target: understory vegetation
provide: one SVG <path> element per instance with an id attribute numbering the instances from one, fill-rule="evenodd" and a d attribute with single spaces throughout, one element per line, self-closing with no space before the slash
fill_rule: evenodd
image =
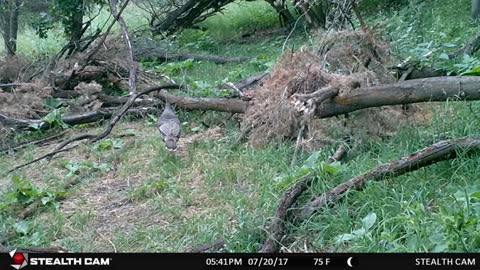
<path id="1" fill-rule="evenodd" d="M 371 120 L 336 116 L 321 124 L 331 127 L 318 142 L 307 141 L 301 146 L 296 138 L 284 140 L 276 138 L 260 146 L 251 141 L 238 141 L 246 115 L 225 112 L 176 110 L 182 130 L 179 151 L 173 155 L 166 149 L 158 134 L 157 123 L 158 112 L 124 116 L 106 139 L 93 143 L 82 144 L 77 148 L 10 173 L 10 169 L 49 152 L 53 145 L 30 145 L 20 150 L 0 152 L 0 244 L 6 246 L 59 246 L 71 252 L 181 252 L 192 247 L 224 239 L 223 252 L 257 252 L 265 240 L 266 226 L 272 219 L 284 191 L 300 177 L 309 173 L 315 175 L 312 184 L 298 199 L 299 205 L 349 179 L 383 163 L 403 157 L 439 141 L 480 134 L 480 103 L 476 101 L 452 101 L 414 104 L 414 112 L 374 131 Z M 361 189 L 348 191 L 340 200 L 300 222 L 289 219 L 280 249 L 284 252 L 480 252 L 480 155 L 460 153 L 454 158 L 400 176 L 369 182 Z M 172 51 L 251 58 L 245 61 L 220 64 L 205 60 L 186 59 L 165 62 L 160 59 L 139 59 L 142 72 L 188 88 L 169 92 L 182 96 L 225 98 L 238 94 L 234 89 L 216 87 L 277 69 L 297 52 L 318 46 L 325 32 L 305 28 L 302 17 L 298 15 L 292 29 L 281 27 L 276 11 L 265 1 L 235 1 L 219 13 L 198 24 L 200 29 L 187 29 L 165 38 L 145 34 L 149 27 L 144 11 L 133 5 L 127 7 L 123 15 L 134 38 L 133 46 L 151 42 Z M 470 1 L 410 0 L 397 1 L 363 0 L 358 6 L 376 39 L 386 43 L 392 68 L 401 63 L 417 63 L 421 67 L 456 75 L 480 75 L 480 59 L 477 53 L 452 60 L 448 55 L 461 48 L 478 30 L 478 23 L 470 19 Z M 46 130 L 39 126 L 14 134 L 10 142 L 18 143 L 65 132 L 63 136 L 102 132 L 105 121 L 68 127 L 61 118 L 66 112 L 61 100 L 52 98 L 48 102 L 44 120 L 55 128 Z M 39 39 L 31 25 L 21 25 L 18 42 L 18 58 L 47 62 L 47 58 L 58 52 L 65 43 L 61 28 L 53 28 L 46 39 Z M 329 165 L 325 163 L 343 141 L 343 122 L 356 121 L 349 130 L 350 141 L 346 158 Z M 35 201 L 41 206 L 26 218 L 18 218 Z M 103 25 L 110 14 L 103 9 L 93 24 Z M 111 87 L 109 94 L 119 96 L 128 94 L 127 88 Z M 361 29 L 359 20 L 352 19 L 357 31 Z M 120 26 L 113 33 L 121 34 Z"/>

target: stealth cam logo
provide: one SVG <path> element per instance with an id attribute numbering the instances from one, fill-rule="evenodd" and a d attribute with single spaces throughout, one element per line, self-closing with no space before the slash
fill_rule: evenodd
<path id="1" fill-rule="evenodd" d="M 28 265 L 28 254 L 26 253 L 20 253 L 16 252 L 16 249 L 9 253 L 13 261 L 13 263 L 11 266 L 16 269 L 21 269 Z"/>

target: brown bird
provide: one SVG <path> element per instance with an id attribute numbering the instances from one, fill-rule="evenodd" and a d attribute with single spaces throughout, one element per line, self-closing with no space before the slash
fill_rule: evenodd
<path id="1" fill-rule="evenodd" d="M 163 112 L 158 119 L 158 128 L 162 139 L 165 143 L 166 147 L 169 151 L 175 151 L 177 148 L 177 143 L 180 137 L 180 122 L 173 109 L 172 108 L 170 102 L 166 101 L 165 107 Z"/>

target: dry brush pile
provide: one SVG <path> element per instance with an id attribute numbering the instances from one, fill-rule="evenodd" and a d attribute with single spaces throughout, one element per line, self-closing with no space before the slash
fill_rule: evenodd
<path id="1" fill-rule="evenodd" d="M 249 142 L 253 145 L 260 146 L 279 139 L 296 139 L 301 131 L 305 146 L 310 147 L 329 141 L 328 137 L 336 137 L 351 136 L 363 132 L 371 136 L 382 136 L 392 134 L 398 126 L 398 119 L 405 119 L 405 112 L 400 106 L 389 106 L 358 111 L 344 117 L 321 119 L 316 119 L 316 113 L 322 109 L 322 102 L 336 96 L 349 95 L 358 88 L 392 83 L 397 80 L 386 68 L 391 62 L 388 45 L 376 40 L 372 34 L 361 31 L 340 31 L 323 34 L 314 46 L 304 47 L 297 52 L 284 54 L 274 68 L 269 79 L 257 90 L 252 104 L 246 112 L 242 127 L 242 137 L 248 137 Z"/>

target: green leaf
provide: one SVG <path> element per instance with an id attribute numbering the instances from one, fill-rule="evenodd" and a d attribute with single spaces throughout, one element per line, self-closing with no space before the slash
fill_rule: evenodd
<path id="1" fill-rule="evenodd" d="M 434 247 L 432 251 L 433 252 L 443 252 L 447 250 L 448 248 L 448 244 L 446 243 L 442 244 L 439 244 Z"/>
<path id="2" fill-rule="evenodd" d="M 95 163 L 94 166 L 95 169 L 100 170 L 106 172 L 110 171 L 111 169 L 111 165 L 107 163 L 99 163 L 101 164 Z"/>
<path id="3" fill-rule="evenodd" d="M 471 198 L 480 199 L 480 191 L 476 191 L 478 192 L 474 192 L 470 194 L 470 196 Z"/>
<path id="4" fill-rule="evenodd" d="M 60 107 L 63 103 L 63 102 L 58 99 L 54 98 L 46 98 L 45 101 L 45 105 L 50 108 L 55 109 Z"/>
<path id="5" fill-rule="evenodd" d="M 430 241 L 434 244 L 441 244 L 445 242 L 445 239 L 444 234 L 440 233 L 432 235 L 429 238 Z"/>
<path id="6" fill-rule="evenodd" d="M 42 129 L 40 128 L 42 127 L 44 123 L 42 122 L 35 122 L 37 123 L 33 123 L 29 124 L 29 127 L 36 130 Z"/>
<path id="7" fill-rule="evenodd" d="M 41 200 L 42 204 L 45 205 L 53 200 L 53 198 L 51 197 L 42 197 Z"/>
<path id="8" fill-rule="evenodd" d="M 439 56 L 440 59 L 449 60 L 449 58 L 448 54 L 444 53 L 441 53 Z"/>
<path id="9" fill-rule="evenodd" d="M 123 146 L 125 145 L 125 142 L 121 139 L 114 139 L 112 142 L 112 147 L 116 149 L 120 149 L 124 147 Z"/>
<path id="10" fill-rule="evenodd" d="M 314 168 L 320 155 L 320 151 L 314 151 L 305 162 L 302 167 L 307 168 Z"/>
<path id="11" fill-rule="evenodd" d="M 356 236 L 363 236 L 367 233 L 367 229 L 362 227 L 362 228 L 355 230 L 352 231 L 352 234 Z"/>
<path id="12" fill-rule="evenodd" d="M 112 140 L 108 139 L 100 141 L 96 145 L 96 147 L 101 149 L 103 150 L 111 148 L 113 144 Z"/>
<path id="13" fill-rule="evenodd" d="M 457 46 L 457 44 L 450 42 L 445 43 L 441 44 L 445 47 L 452 48 Z"/>
<path id="14" fill-rule="evenodd" d="M 371 228 L 375 223 L 377 219 L 377 215 L 374 213 L 369 213 L 366 217 L 362 219 L 363 228 L 365 228 L 367 230 Z"/>
<path id="15" fill-rule="evenodd" d="M 201 126 L 197 126 L 191 129 L 192 132 L 197 132 L 201 130 L 203 128 Z"/>
<path id="16" fill-rule="evenodd" d="M 338 162 L 328 164 L 324 163 L 321 164 L 321 170 L 326 172 L 330 174 L 335 174 L 341 171 L 341 164 Z"/>
<path id="17" fill-rule="evenodd" d="M 353 234 L 345 233 L 347 234 L 342 234 L 336 237 L 335 243 L 339 244 L 356 239 L 358 236 Z"/>
<path id="18" fill-rule="evenodd" d="M 11 179 L 11 180 L 14 185 L 19 185 L 19 184 L 21 180 L 20 176 L 18 175 L 13 175 Z"/>
<path id="19" fill-rule="evenodd" d="M 44 121 L 50 124 L 54 123 L 56 121 L 57 117 L 57 110 L 55 110 L 57 109 L 53 110 L 43 118 Z"/>
<path id="20" fill-rule="evenodd" d="M 20 221 L 14 225 L 14 228 L 16 233 L 26 235 L 30 230 L 30 224 L 26 221 Z"/>

